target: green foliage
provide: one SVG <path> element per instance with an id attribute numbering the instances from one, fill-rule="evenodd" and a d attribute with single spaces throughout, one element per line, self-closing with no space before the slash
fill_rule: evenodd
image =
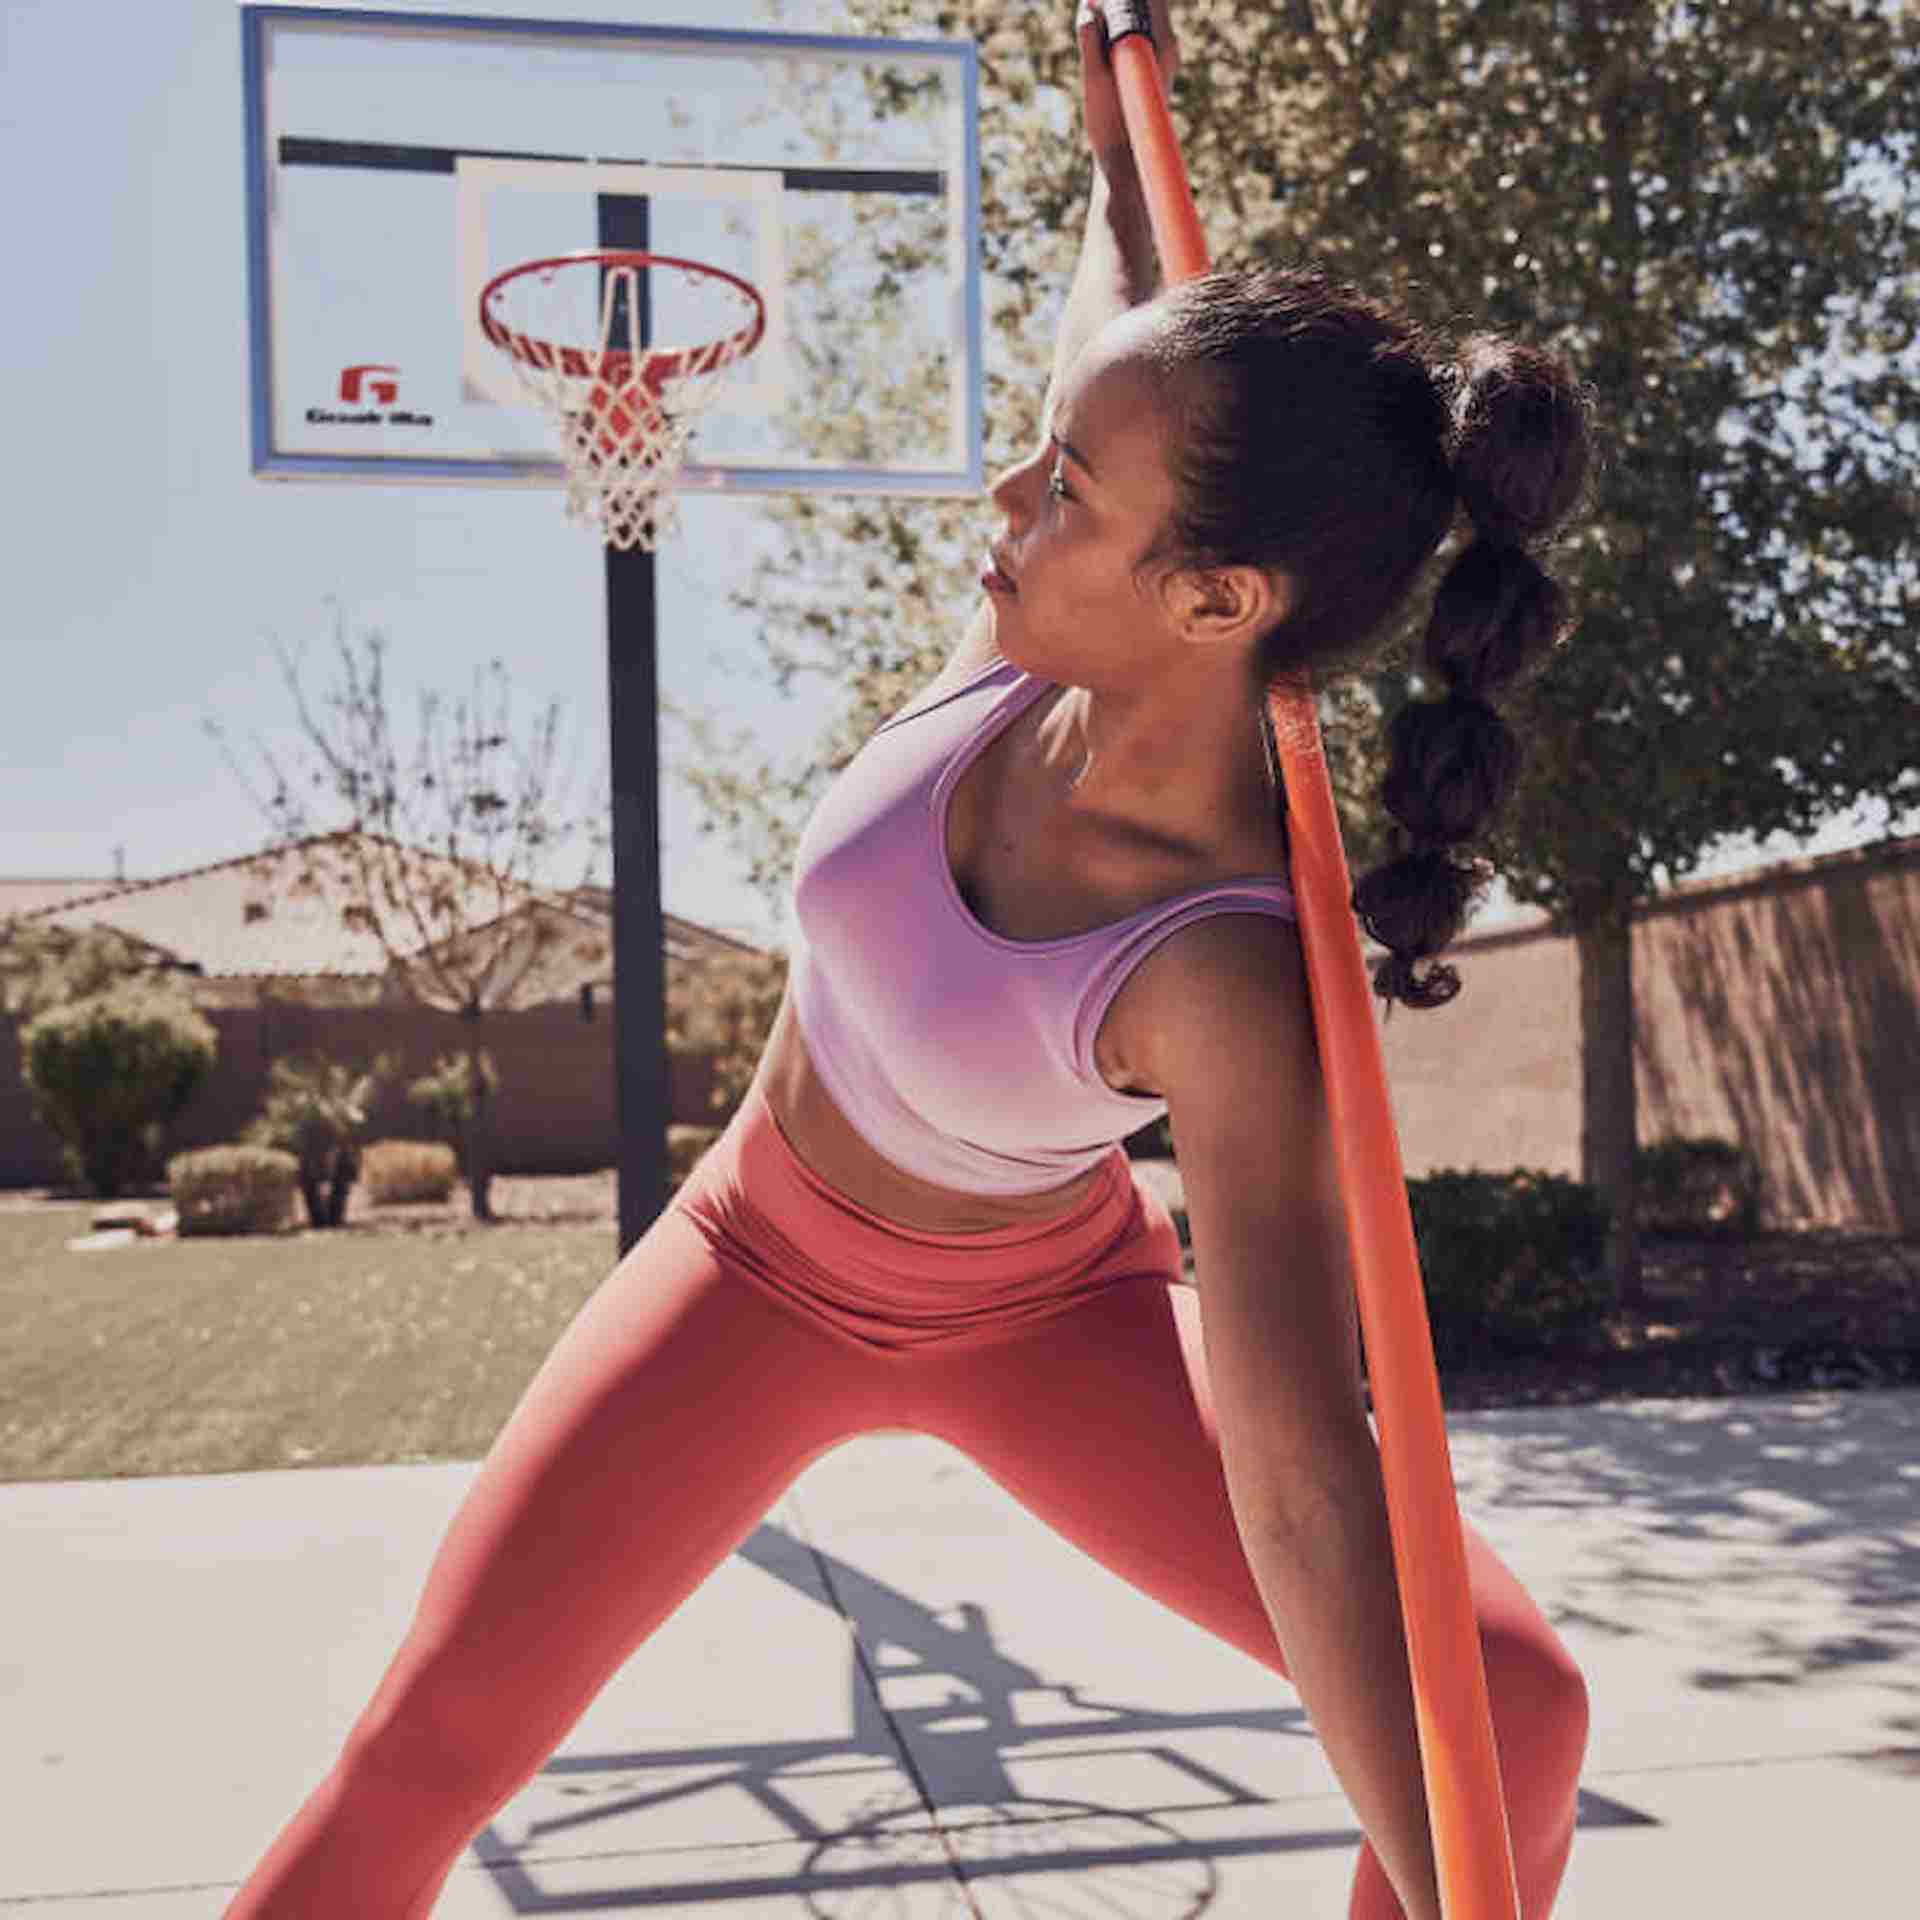
<path id="1" fill-rule="evenodd" d="M 443 1143 L 388 1139 L 374 1142 L 363 1149 L 360 1174 L 375 1205 L 446 1201 L 451 1196 L 459 1171 L 454 1149 Z"/>
<path id="2" fill-rule="evenodd" d="M 1470 1363 L 1478 1353 L 1535 1351 L 1583 1335 L 1603 1319 L 1609 1297 L 1604 1265 L 1610 1210 L 1596 1190 L 1558 1175 L 1520 1169 L 1506 1174 L 1447 1170 L 1407 1183 L 1436 1353 L 1442 1366 Z"/>
<path id="3" fill-rule="evenodd" d="M 1181 0 L 1174 116 L 1216 261 L 1315 261 L 1453 334 L 1485 325 L 1564 352 L 1593 390 L 1602 451 L 1589 516 L 1550 557 L 1580 610 L 1581 629 L 1507 705 L 1528 754 L 1520 786 L 1485 849 L 1513 894 L 1583 942 L 1695 871 L 1732 836 L 1804 835 L 1870 801 L 1885 804 L 1892 832 L 1920 799 L 1911 741 L 1920 733 L 1920 494 L 1920 181 L 1911 104 L 1920 88 L 1920 9 L 1816 0 L 1583 0 L 1577 8 L 1476 0 L 1418 6 Z M 691 721 L 699 762 L 682 775 L 777 903 L 810 802 L 874 727 L 946 657 L 977 597 L 972 578 L 997 518 L 985 502 L 801 498 L 768 508 L 779 534 L 741 603 L 757 620 L 778 681 L 816 674 L 845 694 L 820 743 L 793 766 L 770 765 L 757 742 Z M 980 45 L 987 460 L 998 467 L 1032 447 L 1089 184 L 1070 10 L 955 0 L 845 0 L 845 23 L 860 33 L 969 35 Z M 1321 728 L 1350 867 L 1363 873 L 1390 844 L 1379 794 L 1386 726 L 1404 703 L 1430 694 L 1407 649 L 1431 581 L 1373 660 L 1321 685 Z M 1632 1078 L 1588 1066 L 1610 1109 L 1590 1130 L 1589 1166 L 1632 1222 Z M 847 307 L 816 344 L 842 362 L 808 389 L 835 397 L 888 376 Z"/>
<path id="4" fill-rule="evenodd" d="M 675 1123 L 668 1126 L 666 1138 L 669 1192 L 676 1191 L 689 1176 L 700 1159 L 721 1135 L 722 1128 Z"/>
<path id="5" fill-rule="evenodd" d="M 237 1143 L 175 1155 L 167 1164 L 168 1183 L 177 1211 L 181 1236 L 204 1236 L 278 1232 L 289 1225 L 300 1174 L 299 1163 L 292 1154 L 270 1147 Z"/>
<path id="6" fill-rule="evenodd" d="M 168 994 L 184 1006 L 188 998 L 164 955 L 110 928 L 92 927 L 77 931 L 18 918 L 0 923 L 0 1011 L 28 1020 L 61 1004 L 98 995 L 121 985 L 145 984 L 151 992 Z"/>
<path id="7" fill-rule="evenodd" d="M 24 1027 L 21 1037 L 23 1071 L 40 1117 L 60 1141 L 70 1175 L 109 1199 L 158 1173 L 166 1131 L 208 1077 L 216 1057 L 217 1037 L 213 1026 L 174 995 L 133 985 L 50 1007 Z"/>
<path id="8" fill-rule="evenodd" d="M 440 1136 L 456 1147 L 463 1143 L 486 1102 L 497 1092 L 500 1078 L 491 1056 L 483 1051 L 477 1054 L 440 1055 L 432 1072 L 413 1081 L 406 1092 L 409 1102 L 421 1109 Z"/>
<path id="9" fill-rule="evenodd" d="M 666 989 L 666 1039 L 671 1052 L 711 1056 L 715 1077 L 711 1103 L 717 1112 L 730 1112 L 744 1095 L 756 1070 L 786 989 L 787 963 L 784 954 L 744 953 L 668 962 Z"/>
<path id="10" fill-rule="evenodd" d="M 1635 1184 L 1642 1228 L 1657 1233 L 1696 1235 L 1719 1233 L 1750 1235 L 1759 1227 L 1762 1203 L 1762 1173 L 1754 1157 L 1736 1142 L 1718 1138 L 1671 1138 L 1638 1149 Z"/>
<path id="11" fill-rule="evenodd" d="M 1813 0 L 1594 0 L 1575 9 L 1502 4 L 1338 7 L 1183 0 L 1174 109 L 1199 206 L 1220 264 L 1313 259 L 1450 330 L 1484 324 L 1563 351 L 1593 387 L 1605 453 L 1590 519 L 1554 557 L 1583 610 L 1583 632 L 1515 702 L 1530 772 L 1491 851 L 1517 895 L 1579 926 L 1686 876 L 1727 834 L 1801 833 L 1875 795 L 1899 810 L 1920 801 L 1908 742 L 1920 727 L 1915 473 L 1920 471 L 1920 192 L 1910 103 L 1920 82 L 1920 12 Z M 1090 170 L 1077 129 L 1077 67 L 1067 13 L 952 0 L 938 22 L 980 42 L 991 460 L 1030 446 Z M 893 697 L 889 678 L 949 645 L 970 595 L 984 514 L 971 505 L 809 502 L 754 589 L 775 661 L 839 673 L 853 718 L 825 743 L 825 764 Z M 1323 711 L 1344 827 L 1367 834 L 1379 722 L 1422 688 L 1396 648 L 1343 715 Z M 924 29 L 921 0 L 848 0 L 849 24 L 875 34 Z M 858 327 L 835 334 L 857 356 Z"/>
<path id="12" fill-rule="evenodd" d="M 490 1195 L 493 1170 L 489 1162 L 485 1116 L 488 1105 L 499 1088 L 499 1075 L 490 1055 L 476 1047 L 462 1053 L 438 1058 L 433 1072 L 411 1083 L 407 1099 L 425 1112 L 430 1125 L 456 1150 L 467 1182 L 474 1219 L 482 1221 L 492 1220 Z"/>
<path id="13" fill-rule="evenodd" d="M 360 1164 L 359 1151 L 374 1095 L 393 1070 L 392 1058 L 383 1055 L 366 1069 L 326 1060 L 276 1059 L 270 1070 L 271 1089 L 263 1113 L 245 1133 L 248 1142 L 293 1153 L 299 1165 L 299 1180 L 310 1223 L 315 1229 L 339 1226 Z"/>

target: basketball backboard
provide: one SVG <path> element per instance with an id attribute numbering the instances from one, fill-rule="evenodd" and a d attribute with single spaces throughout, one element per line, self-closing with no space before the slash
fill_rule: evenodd
<path id="1" fill-rule="evenodd" d="M 973 45 L 296 6 L 243 5 L 254 471 L 266 477 L 558 484 L 549 430 L 477 323 L 481 288 L 516 262 L 598 246 L 634 247 L 705 261 L 751 280 L 767 301 L 767 335 L 702 423 L 682 485 L 715 490 L 970 494 L 982 485 L 976 71 Z M 659 274 L 653 341 L 678 340 L 672 278 Z"/>

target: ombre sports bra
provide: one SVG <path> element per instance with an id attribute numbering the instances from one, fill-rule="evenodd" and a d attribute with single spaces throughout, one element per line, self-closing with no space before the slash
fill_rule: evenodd
<path id="1" fill-rule="evenodd" d="M 798 1023 L 814 1067 L 846 1118 L 879 1153 L 915 1177 L 981 1196 L 1027 1194 L 1064 1184 L 1095 1166 L 1119 1140 L 1167 1112 L 1159 1097 L 1117 1092 L 1103 1081 L 1093 1054 L 1102 1019 L 1135 966 L 1178 929 L 1221 912 L 1295 918 L 1292 894 L 1280 882 L 1238 881 L 1183 893 L 1081 934 L 1040 941 L 1008 941 L 982 926 L 961 897 L 947 855 L 947 810 L 957 780 L 986 745 L 1052 686 L 1002 661 L 939 700 L 903 711 L 876 732 L 824 796 L 797 847 L 789 983 Z"/>

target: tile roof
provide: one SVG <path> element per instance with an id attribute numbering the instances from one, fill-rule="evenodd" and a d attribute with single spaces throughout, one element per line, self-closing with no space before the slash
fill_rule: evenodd
<path id="1" fill-rule="evenodd" d="M 0 922 L 12 917 L 36 914 L 67 904 L 76 899 L 98 897 L 103 891 L 114 890 L 128 883 L 100 878 L 41 878 L 0 878 Z"/>
<path id="2" fill-rule="evenodd" d="M 170 954 L 210 979 L 377 979 L 389 973 L 388 957 L 373 932 L 351 924 L 352 891 L 334 874 L 348 837 L 328 835 L 152 880 L 130 883 L 42 882 L 0 883 L 23 890 L 39 885 L 54 895 L 38 907 L 13 909 L 41 924 L 76 930 L 106 926 Z M 606 933 L 611 895 L 602 888 L 547 895 L 526 888 L 500 893 L 490 879 L 470 871 L 464 878 L 470 895 L 457 919 L 471 929 L 537 907 L 563 923 L 576 922 L 589 937 Z M 668 915 L 667 946 L 752 951 L 736 941 Z M 453 861 L 418 849 L 394 849 L 416 871 L 439 883 L 461 884 L 462 871 Z M 431 927 L 398 946 L 413 953 L 435 944 Z M 315 883 L 301 886 L 303 872 Z"/>
<path id="3" fill-rule="evenodd" d="M 703 961 L 734 955 L 757 955 L 763 950 L 733 936 L 668 914 L 664 915 L 666 955 L 670 960 Z M 611 921 L 613 892 L 609 888 L 585 886 L 567 890 L 564 897 L 568 904 L 603 921 Z"/>

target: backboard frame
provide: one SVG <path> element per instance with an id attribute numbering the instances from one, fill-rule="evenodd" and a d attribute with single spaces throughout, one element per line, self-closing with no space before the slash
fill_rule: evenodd
<path id="1" fill-rule="evenodd" d="M 955 462 L 935 470 L 818 465 L 700 465 L 697 444 L 680 483 L 690 491 L 741 493 L 813 492 L 850 494 L 968 496 L 984 488 L 984 401 L 978 124 L 978 55 L 971 40 L 910 40 L 713 28 L 295 5 L 241 5 L 245 161 L 251 467 L 258 478 L 389 485 L 424 484 L 559 488 L 564 477 L 554 457 L 459 458 L 383 452 L 378 458 L 290 449 L 277 441 L 271 216 L 274 169 L 269 91 L 270 37 L 283 28 L 317 27 L 356 31 L 547 42 L 622 41 L 677 50 L 902 59 L 949 67 L 958 90 L 960 166 L 942 176 L 956 252 L 951 298 L 961 306 L 952 328 L 965 347 L 966 370 L 956 382 Z M 462 149 L 459 154 L 398 162 L 421 171 L 457 171 L 461 155 L 484 161 L 569 158 Z M 463 391 L 472 394 L 471 369 L 461 368 Z M 822 169 L 801 167 L 795 174 L 818 175 Z"/>

